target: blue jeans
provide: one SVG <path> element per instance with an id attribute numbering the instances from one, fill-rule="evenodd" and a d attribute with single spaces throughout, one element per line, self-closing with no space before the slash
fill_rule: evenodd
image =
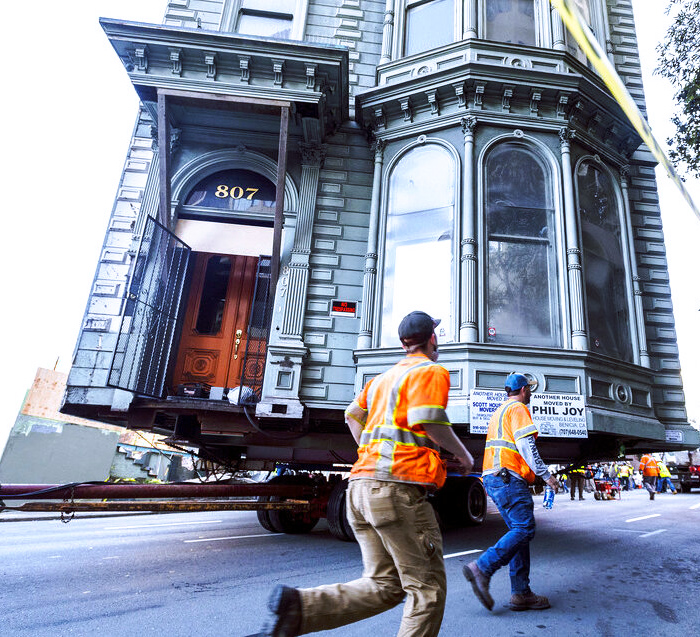
<path id="1" fill-rule="evenodd" d="M 478 568 L 486 575 L 490 577 L 500 568 L 506 564 L 510 564 L 511 594 L 526 594 L 530 592 L 529 582 L 530 562 L 529 542 L 533 539 L 535 532 L 534 503 L 527 482 L 512 476 L 507 485 L 500 476 L 486 475 L 483 479 L 485 489 L 498 508 L 509 530 L 495 545 L 487 549 L 477 560 Z"/>
<path id="2" fill-rule="evenodd" d="M 657 492 L 664 492 L 666 486 L 668 486 L 670 492 L 672 492 L 676 490 L 670 477 L 661 477 L 658 478 L 656 488 Z"/>

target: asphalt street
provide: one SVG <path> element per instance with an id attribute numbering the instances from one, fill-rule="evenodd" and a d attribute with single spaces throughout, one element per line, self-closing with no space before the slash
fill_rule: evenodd
<path id="1" fill-rule="evenodd" d="M 38 637 L 62 635 L 100 635 L 244 636 L 258 631 L 265 616 L 267 594 L 277 582 L 303 587 L 354 579 L 362 573 L 358 546 L 332 539 L 323 520 L 309 536 L 271 534 L 259 526 L 254 512 L 213 512 L 205 513 L 79 517 L 66 525 L 55 519 L 0 523 L 0 620 L 0 634 Z M 497 512 L 490 506 L 486 522 L 479 527 L 444 533 L 449 597 L 440 636 L 497 635 L 612 636 L 651 632 L 671 636 L 696 634 L 700 619 L 700 544 L 698 540 L 700 493 L 658 495 L 652 503 L 641 490 L 614 501 L 571 501 L 566 494 L 558 494 L 551 512 L 541 508 L 541 497 L 536 498 L 537 535 L 532 544 L 532 589 L 551 598 L 551 610 L 514 613 L 508 609 L 509 579 L 505 568 L 493 577 L 491 589 L 497 604 L 491 614 L 477 602 L 461 573 L 462 566 L 495 541 L 506 530 Z M 400 620 L 401 606 L 387 613 L 328 633 L 339 637 L 394 636 Z M 21 516 L 5 512 L 0 520 L 18 520 Z"/>

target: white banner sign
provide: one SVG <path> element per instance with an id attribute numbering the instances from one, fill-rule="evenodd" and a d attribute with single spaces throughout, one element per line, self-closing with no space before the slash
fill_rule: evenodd
<path id="1" fill-rule="evenodd" d="M 579 394 L 536 394 L 532 395 L 529 407 L 533 420 L 539 431 L 539 435 L 545 437 L 587 438 L 586 414 L 585 410 L 584 397 Z M 507 397 L 504 391 L 479 390 L 472 390 L 470 397 L 470 433 L 486 434 L 490 418 L 493 413 Z"/>

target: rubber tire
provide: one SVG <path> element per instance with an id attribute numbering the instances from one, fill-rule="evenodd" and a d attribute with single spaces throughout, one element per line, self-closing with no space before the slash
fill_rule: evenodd
<path id="1" fill-rule="evenodd" d="M 330 494 L 327 506 L 327 521 L 331 535 L 337 539 L 348 542 L 355 541 L 354 533 L 347 519 L 347 492 L 348 480 L 344 479 L 337 482 L 334 486 Z"/>
<path id="2" fill-rule="evenodd" d="M 320 519 L 320 516 L 281 510 L 269 510 L 268 515 L 271 526 L 279 532 L 287 534 L 304 534 L 309 532 L 316 526 Z M 300 475 L 280 476 L 279 484 L 312 484 L 311 477 L 305 474 Z M 273 496 L 269 500 L 273 502 L 283 501 L 283 498 Z"/>
<path id="3" fill-rule="evenodd" d="M 431 503 L 435 509 L 439 522 L 443 528 L 471 526 L 482 524 L 486 516 L 487 504 L 486 493 L 480 479 L 472 476 L 465 477 L 448 477 L 444 485 L 435 495 L 430 498 Z"/>
<path id="4" fill-rule="evenodd" d="M 257 515 L 258 521 L 265 530 L 275 533 L 282 533 L 281 529 L 274 526 L 270 517 L 270 510 L 266 509 L 264 510 L 258 510 Z M 265 484 L 280 484 L 282 479 L 286 476 L 276 476 L 265 482 Z M 271 496 L 260 496 L 256 499 L 260 502 L 267 502 L 274 501 Z"/>
<path id="5" fill-rule="evenodd" d="M 680 489 L 682 493 L 689 493 L 691 492 L 691 488 L 689 485 L 681 483 L 680 485 Z"/>
<path id="6" fill-rule="evenodd" d="M 599 500 L 601 499 L 601 495 L 600 492 L 596 491 L 595 493 L 594 491 L 594 498 L 595 500 Z"/>

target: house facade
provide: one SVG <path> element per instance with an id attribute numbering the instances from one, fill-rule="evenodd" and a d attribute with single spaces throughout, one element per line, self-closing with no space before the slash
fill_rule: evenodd
<path id="1" fill-rule="evenodd" d="M 280 462 L 326 465 L 353 461 L 354 445 L 343 424 L 343 410 L 363 384 L 402 356 L 395 330 L 404 314 L 419 308 L 439 318 L 440 361 L 451 374 L 450 419 L 469 448 L 480 457 L 484 438 L 476 419 L 477 399 L 490 401 L 514 368 L 537 380 L 541 414 L 563 417 L 562 404 L 582 405 L 571 431 L 562 426 L 541 442 L 549 461 L 614 457 L 623 450 L 700 447 L 699 433 L 687 424 L 653 158 L 547 0 L 169 0 L 161 26 L 102 19 L 102 26 L 142 101 L 70 372 L 63 410 L 197 442 L 213 456 L 256 468 Z M 577 0 L 578 7 L 643 112 L 645 102 L 630 0 Z"/>

